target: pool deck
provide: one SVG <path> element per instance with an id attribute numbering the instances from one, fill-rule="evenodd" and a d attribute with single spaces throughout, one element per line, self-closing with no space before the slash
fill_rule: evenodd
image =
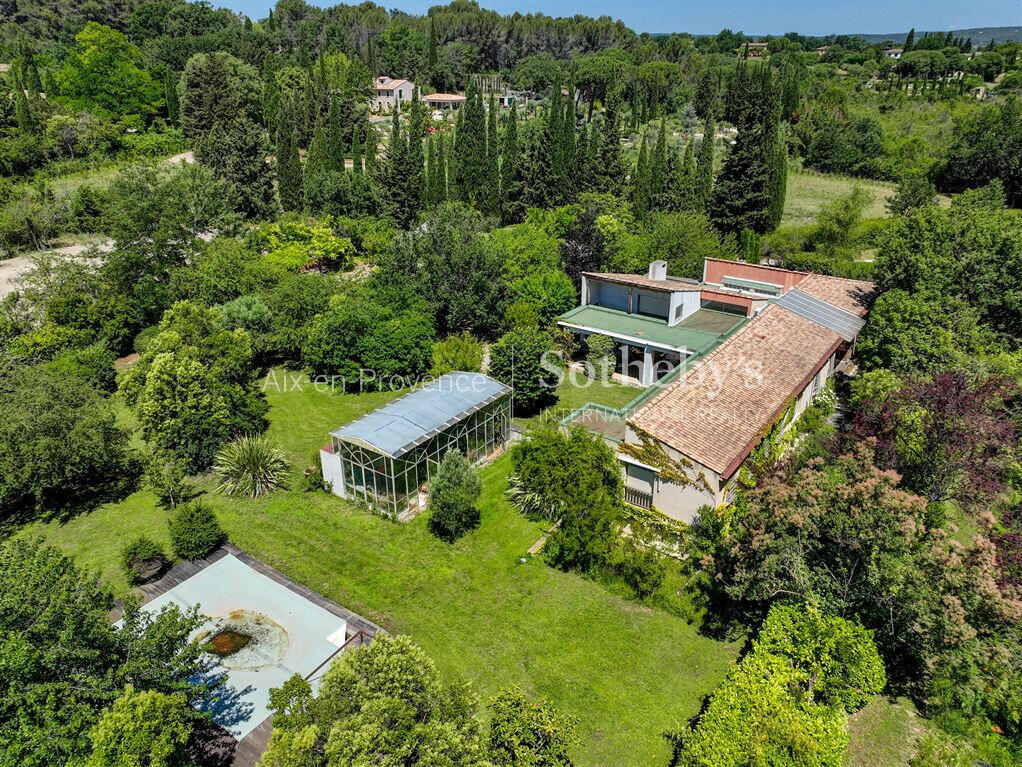
<path id="1" fill-rule="evenodd" d="M 342 652 L 367 642 L 378 632 L 387 633 L 375 624 L 285 576 L 273 568 L 252 557 L 231 544 L 226 543 L 203 559 L 178 562 L 155 581 L 139 586 L 136 590 L 143 597 L 143 606 L 160 599 L 179 586 L 226 557 L 231 556 L 255 571 L 319 608 L 344 621 L 348 640 L 338 650 L 307 674 L 307 678 L 317 674 L 331 660 Z M 221 767 L 255 767 L 267 745 L 272 727 L 272 716 L 267 716 L 239 740 L 226 730 L 214 724 L 199 739 L 204 746 L 203 752 L 192 755 L 197 764 Z M 111 623 L 120 620 L 122 616 L 121 602 L 117 602 L 110 614 Z"/>

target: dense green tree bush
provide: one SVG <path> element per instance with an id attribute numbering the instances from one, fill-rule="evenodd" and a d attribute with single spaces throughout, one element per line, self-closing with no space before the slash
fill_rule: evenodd
<path id="1" fill-rule="evenodd" d="M 0 375 L 0 519 L 9 521 L 21 516 L 40 513 L 56 514 L 85 509 L 116 497 L 129 490 L 138 472 L 129 450 L 127 433 L 118 426 L 113 407 L 90 384 L 75 376 L 63 376 L 60 370 L 44 365 L 17 369 Z"/>
<path id="2" fill-rule="evenodd" d="M 129 583 L 136 584 L 150 580 L 158 574 L 166 565 L 168 560 L 161 547 L 150 538 L 143 535 L 131 541 L 122 548 L 121 555 L 121 567 Z"/>
<path id="3" fill-rule="evenodd" d="M 202 622 L 195 609 L 183 614 L 173 605 L 154 615 L 141 610 L 137 599 L 126 598 L 123 624 L 116 631 L 108 618 L 114 600 L 94 574 L 81 570 L 73 560 L 39 541 L 15 538 L 0 545 L 0 665 L 9 671 L 0 678 L 0 750 L 10 763 L 29 766 L 84 763 L 94 747 L 89 733 L 104 716 L 104 711 L 120 698 L 127 684 L 140 693 L 149 691 L 170 696 L 182 694 L 188 704 L 197 705 L 213 699 L 216 690 L 193 682 L 202 665 L 202 649 L 189 638 Z"/>
<path id="4" fill-rule="evenodd" d="M 479 525 L 481 514 L 476 504 L 482 489 L 481 481 L 476 470 L 462 453 L 450 449 L 440 463 L 429 485 L 429 512 L 428 527 L 434 536 L 451 543 Z"/>
<path id="5" fill-rule="evenodd" d="M 578 741 L 576 719 L 568 715 L 559 714 L 549 702 L 543 699 L 530 702 L 520 689 L 512 688 L 500 692 L 490 703 L 491 715 L 488 740 L 489 756 L 495 767 L 522 767 L 527 764 L 547 767 L 572 767 L 571 751 Z"/>
<path id="6" fill-rule="evenodd" d="M 844 764 L 849 739 L 845 727 L 847 711 L 854 711 L 884 687 L 884 670 L 868 632 L 860 626 L 837 617 L 825 618 L 818 611 L 776 606 L 763 623 L 759 640 L 713 695 L 694 726 L 668 736 L 673 745 L 672 764 L 687 767 L 740 767 L 756 761 L 791 767 L 839 767 Z"/>
<path id="7" fill-rule="evenodd" d="M 499 339 L 491 348 L 489 375 L 514 388 L 514 406 L 517 413 L 533 414 L 552 401 L 561 371 L 560 359 L 553 350 L 552 341 L 545 332 L 539 332 L 532 328 L 518 328 L 512 330 Z"/>
<path id="8" fill-rule="evenodd" d="M 193 138 L 204 137 L 217 123 L 224 129 L 239 120 L 246 119 L 251 123 L 262 124 L 260 78 L 254 67 L 223 51 L 216 51 L 211 53 L 197 52 L 187 60 L 178 84 L 178 97 L 181 126 L 186 136 Z"/>
<path id="9" fill-rule="evenodd" d="M 90 732 L 92 751 L 85 763 L 86 767 L 121 767 L 128 764 L 147 765 L 151 767 L 184 767 L 191 763 L 186 754 L 186 747 L 192 732 L 196 715 L 183 693 L 166 694 L 154 691 L 137 691 L 130 684 L 105 712 Z"/>
<path id="10" fill-rule="evenodd" d="M 402 764 L 408 767 L 423 767 L 434 764 L 455 764 L 464 767 L 485 767 L 489 764 L 484 736 L 474 712 L 477 704 L 467 685 L 446 683 L 426 654 L 406 637 L 377 636 L 371 643 L 345 653 L 328 668 L 315 698 L 308 683 L 296 675 L 281 688 L 271 690 L 270 709 L 274 712 L 273 731 L 263 763 L 277 767 L 299 762 L 314 767 L 337 764 Z"/>
<path id="11" fill-rule="evenodd" d="M 234 433 L 253 434 L 265 428 L 266 401 L 256 386 L 251 347 L 247 334 L 241 330 L 228 331 L 220 328 L 218 312 L 180 301 L 163 316 L 159 331 L 136 364 L 127 371 L 120 381 L 120 389 L 127 402 L 135 408 L 143 435 L 156 447 L 185 459 L 193 471 L 209 467 L 218 448 Z"/>
<path id="12" fill-rule="evenodd" d="M 178 505 L 174 510 L 168 523 L 172 549 L 179 558 L 192 560 L 204 557 L 226 540 L 226 535 L 220 525 L 213 510 L 205 504 L 196 501 Z"/>
<path id="13" fill-rule="evenodd" d="M 437 376 L 454 371 L 478 372 L 481 368 L 483 359 L 483 346 L 481 342 L 465 331 L 457 335 L 451 335 L 442 341 L 438 341 L 433 344 L 433 352 L 431 374 Z"/>

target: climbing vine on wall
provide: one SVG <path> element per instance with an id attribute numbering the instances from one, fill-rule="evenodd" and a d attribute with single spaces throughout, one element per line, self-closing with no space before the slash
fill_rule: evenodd
<path id="1" fill-rule="evenodd" d="M 690 472 L 693 468 L 693 463 L 686 458 L 675 460 L 667 453 L 660 442 L 647 432 L 633 425 L 632 427 L 640 441 L 639 443 L 621 443 L 619 450 L 634 459 L 659 470 L 662 481 L 684 487 L 689 486 L 698 486 L 711 493 L 713 492 L 703 472 L 699 472 L 698 476 L 693 478 Z"/>

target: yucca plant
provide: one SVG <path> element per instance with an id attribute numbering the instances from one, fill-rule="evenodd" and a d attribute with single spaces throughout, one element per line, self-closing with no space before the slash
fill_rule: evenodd
<path id="1" fill-rule="evenodd" d="M 254 498 L 260 497 L 282 485 L 288 470 L 288 464 L 284 452 L 263 435 L 254 437 L 241 437 L 222 448 L 215 457 L 214 470 L 221 482 L 218 491 L 228 495 L 243 495 Z"/>

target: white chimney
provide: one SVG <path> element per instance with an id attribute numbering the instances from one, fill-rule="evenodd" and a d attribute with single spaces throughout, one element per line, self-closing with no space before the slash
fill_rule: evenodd
<path id="1" fill-rule="evenodd" d="M 651 279 L 661 281 L 667 280 L 667 262 L 664 260 L 658 260 L 653 262 L 649 265 L 648 276 Z"/>

